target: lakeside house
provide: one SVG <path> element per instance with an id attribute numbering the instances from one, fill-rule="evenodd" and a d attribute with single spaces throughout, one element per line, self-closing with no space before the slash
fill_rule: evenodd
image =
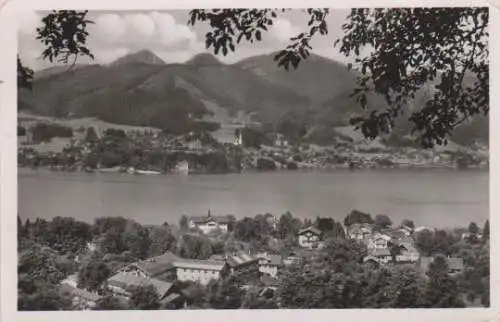
<path id="1" fill-rule="evenodd" d="M 311 226 L 306 228 L 302 229 L 298 232 L 298 242 L 301 247 L 310 249 L 318 247 L 320 243 L 322 235 L 322 233 L 318 228 Z"/>
<path id="2" fill-rule="evenodd" d="M 205 234 L 207 234 L 213 231 L 218 230 L 224 233 L 228 233 L 229 225 L 234 219 L 230 216 L 212 216 L 209 209 L 208 215 L 199 217 L 190 217 L 188 224 L 189 229 L 198 229 Z"/>

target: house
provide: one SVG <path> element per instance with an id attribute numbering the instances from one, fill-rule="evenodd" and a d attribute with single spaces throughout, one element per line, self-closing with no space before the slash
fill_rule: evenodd
<path id="1" fill-rule="evenodd" d="M 94 308 L 101 297 L 97 294 L 78 288 L 66 283 L 62 283 L 59 290 L 62 296 L 69 297 L 72 303 L 73 309 L 80 310 L 90 310 Z"/>
<path id="2" fill-rule="evenodd" d="M 368 239 L 368 241 L 367 246 L 368 250 L 375 249 L 389 249 L 389 242 L 391 241 L 391 237 L 385 234 L 383 234 L 377 233 Z"/>
<path id="3" fill-rule="evenodd" d="M 192 217 L 189 219 L 188 226 L 191 230 L 196 228 L 200 230 L 205 234 L 207 234 L 213 231 L 219 230 L 224 233 L 227 233 L 229 229 L 229 225 L 233 222 L 233 218 L 230 216 L 212 216 L 210 210 L 207 216 L 199 217 Z"/>
<path id="4" fill-rule="evenodd" d="M 190 281 L 197 282 L 203 285 L 207 285 L 211 280 L 217 280 L 229 273 L 228 272 L 228 267 L 226 261 L 208 260 L 180 259 L 173 263 L 176 271 L 177 280 L 182 281 Z"/>
<path id="5" fill-rule="evenodd" d="M 258 261 L 259 271 L 264 274 L 272 277 L 276 277 L 278 273 L 278 271 L 284 264 L 283 259 L 281 255 L 265 254 L 259 254 L 257 255 Z"/>
<path id="6" fill-rule="evenodd" d="M 352 239 L 362 242 L 366 240 L 373 233 L 373 229 L 372 225 L 355 223 L 356 224 L 351 225 L 347 230 L 347 235 Z"/>
<path id="7" fill-rule="evenodd" d="M 276 136 L 274 143 L 275 146 L 280 147 L 287 147 L 288 145 L 288 141 L 286 140 L 284 135 L 280 133 L 279 132 Z"/>
<path id="8" fill-rule="evenodd" d="M 420 257 L 420 253 L 419 252 L 415 247 L 402 244 L 399 245 L 400 251 L 400 252 L 396 257 L 396 262 L 403 263 L 417 263 Z"/>
<path id="9" fill-rule="evenodd" d="M 392 261 L 392 256 L 390 250 L 387 248 L 373 248 L 368 251 L 368 254 L 364 259 L 365 262 L 369 261 L 373 261 L 379 263 L 388 263 Z"/>
<path id="10" fill-rule="evenodd" d="M 414 229 L 410 227 L 405 225 L 401 225 L 401 227 L 397 229 L 407 236 L 411 236 L 413 234 L 414 230 Z"/>
<path id="11" fill-rule="evenodd" d="M 226 259 L 227 266 L 228 264 L 229 271 L 233 276 L 246 277 L 257 277 L 259 272 L 259 258 L 242 252 L 236 254 L 228 256 Z"/>
<path id="12" fill-rule="evenodd" d="M 176 278 L 176 274 L 174 262 L 180 259 L 174 254 L 170 252 L 163 253 L 164 254 L 141 261 L 133 263 L 119 270 L 119 272 L 125 273 L 136 276 L 147 278 L 154 278 L 167 281 L 171 281 Z"/>
<path id="13" fill-rule="evenodd" d="M 119 272 L 108 279 L 106 284 L 109 290 L 115 296 L 127 299 L 131 296 L 131 293 L 135 287 L 144 287 L 150 285 L 154 287 L 158 295 L 160 302 L 164 304 L 169 303 L 173 303 L 177 306 L 182 306 L 184 303 L 178 303 L 183 301 L 181 293 L 174 284 L 156 279 L 144 277 L 122 272 Z"/>
<path id="14" fill-rule="evenodd" d="M 315 248 L 319 245 L 322 235 L 322 233 L 318 228 L 310 226 L 299 231 L 298 234 L 298 242 L 301 247 L 308 248 L 310 249 Z"/>

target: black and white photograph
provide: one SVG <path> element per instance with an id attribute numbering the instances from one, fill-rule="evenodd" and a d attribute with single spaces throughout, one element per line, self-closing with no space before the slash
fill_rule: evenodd
<path id="1" fill-rule="evenodd" d="M 29 10 L 20 15 L 17 33 L 17 311 L 312 309 L 485 309 L 490 307 L 490 93 L 490 7 L 382 7 L 308 8 L 305 1 L 300 8 L 206 8 L 142 10 Z"/>

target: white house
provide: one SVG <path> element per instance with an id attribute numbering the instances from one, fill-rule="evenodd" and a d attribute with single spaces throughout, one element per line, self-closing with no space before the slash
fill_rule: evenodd
<path id="1" fill-rule="evenodd" d="M 191 230 L 196 228 L 200 230 L 205 234 L 207 234 L 213 231 L 219 230 L 223 233 L 227 233 L 229 228 L 229 224 L 233 221 L 231 216 L 212 216 L 209 210 L 208 216 L 198 217 L 191 217 L 188 222 L 188 226 Z"/>
<path id="2" fill-rule="evenodd" d="M 311 226 L 303 229 L 298 232 L 298 242 L 301 247 L 308 248 L 310 249 L 318 247 L 319 244 L 321 239 L 322 233 L 320 230 L 315 227 Z"/>
<path id="3" fill-rule="evenodd" d="M 181 259 L 173 263 L 176 269 L 177 280 L 182 281 L 190 281 L 197 282 L 203 285 L 207 285 L 211 280 L 217 280 L 224 276 L 228 271 L 227 265 L 225 261 L 207 260 Z"/>

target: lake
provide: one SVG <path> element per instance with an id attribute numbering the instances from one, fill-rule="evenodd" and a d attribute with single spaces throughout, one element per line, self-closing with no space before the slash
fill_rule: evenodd
<path id="1" fill-rule="evenodd" d="M 355 171 L 342 170 L 298 172 L 282 172 L 181 176 L 172 175 L 156 176 L 134 176 L 116 173 L 103 173 L 97 174 L 54 172 L 43 170 L 19 169 L 19 214 L 21 218 L 51 218 L 57 216 L 70 216 L 80 220 L 91 222 L 98 216 L 121 216 L 134 219 L 144 224 L 177 223 L 182 213 L 191 216 L 206 215 L 209 208 L 213 214 L 233 214 L 238 218 L 264 213 L 281 214 L 288 211 L 301 218 L 314 218 L 318 216 L 329 216 L 337 220 L 342 220 L 353 208 L 374 214 L 388 214 L 394 223 L 398 224 L 405 218 L 414 220 L 417 226 L 446 227 L 466 226 L 473 220 L 481 226 L 489 215 L 489 175 L 487 170 L 465 170 L 443 169 L 421 170 L 377 170 Z"/>

